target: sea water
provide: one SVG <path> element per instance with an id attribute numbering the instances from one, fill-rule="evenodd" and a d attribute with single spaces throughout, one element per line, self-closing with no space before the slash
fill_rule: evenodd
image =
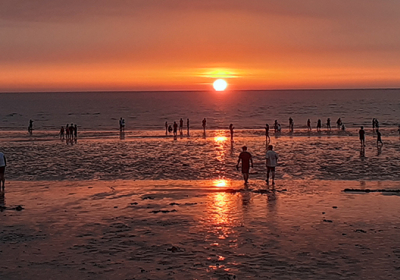
<path id="1" fill-rule="evenodd" d="M 207 127 L 211 129 L 226 129 L 231 122 L 237 129 L 256 129 L 264 127 L 266 123 L 272 125 L 275 119 L 284 127 L 288 127 L 288 120 L 291 116 L 297 128 L 306 127 L 307 120 L 310 119 L 313 127 L 320 118 L 325 125 L 327 117 L 331 119 L 333 126 L 339 117 L 348 128 L 363 126 L 371 127 L 372 118 L 378 118 L 381 127 L 394 127 L 400 124 L 400 89 L 379 89 L 375 90 L 304 90 L 282 91 L 236 91 L 214 92 L 102 92 L 80 93 L 16 93 L 0 94 L 0 130 L 26 130 L 31 119 L 36 130 L 58 130 L 62 126 L 72 123 L 77 124 L 80 130 L 110 130 L 118 128 L 118 121 L 121 117 L 125 119 L 128 130 L 163 130 L 165 121 L 170 124 L 182 118 L 186 126 L 186 119 L 190 118 L 190 126 L 195 129 L 201 128 L 201 122 L 203 118 L 207 118 Z"/>

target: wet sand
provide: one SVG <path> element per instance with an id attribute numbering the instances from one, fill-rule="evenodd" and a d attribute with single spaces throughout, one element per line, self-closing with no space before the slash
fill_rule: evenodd
<path id="1" fill-rule="evenodd" d="M 264 181 L 252 181 L 246 191 L 241 181 L 181 181 L 177 180 L 145 181 L 91 181 L 70 182 L 50 181 L 8 181 L 5 197 L 0 200 L 0 205 L 7 208 L 0 213 L 0 279 L 210 279 L 394 279 L 400 277 L 400 202 L 399 193 L 343 193 L 344 188 L 363 189 L 400 189 L 400 183 L 394 181 L 358 182 L 354 181 L 282 180 L 277 182 L 276 190 L 267 189 Z M 25 209 L 19 211 L 13 210 L 19 205 Z"/>

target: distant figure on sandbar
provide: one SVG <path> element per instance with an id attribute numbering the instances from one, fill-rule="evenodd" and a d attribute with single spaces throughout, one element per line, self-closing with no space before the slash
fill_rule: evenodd
<path id="1" fill-rule="evenodd" d="M 60 139 L 64 139 L 64 128 L 65 127 L 61 126 L 59 136 L 60 134 Z"/>
<path id="2" fill-rule="evenodd" d="M 272 182 L 273 186 L 275 184 L 274 179 L 275 181 L 275 168 L 277 165 L 278 158 L 278 154 L 274 151 L 273 150 L 273 146 L 269 144 L 268 149 L 266 155 L 266 159 L 267 175 L 267 179 L 266 181 L 268 185 L 269 183 L 269 175 L 271 171 L 272 178 Z"/>
<path id="3" fill-rule="evenodd" d="M 189 135 L 190 126 L 190 122 L 188 117 L 187 119 L 187 135 Z"/>
<path id="4" fill-rule="evenodd" d="M 233 124 L 230 124 L 229 127 L 231 138 L 232 141 L 233 139 L 234 129 Z"/>
<path id="5" fill-rule="evenodd" d="M 170 124 L 168 127 L 168 131 L 170 134 L 173 130 L 172 126 Z"/>
<path id="6" fill-rule="evenodd" d="M 168 123 L 166 120 L 165 125 L 165 132 L 167 136 L 168 133 Z"/>
<path id="7" fill-rule="evenodd" d="M 382 147 L 383 145 L 383 143 L 381 138 L 381 134 L 379 130 L 378 129 L 376 130 L 377 136 L 377 146 L 378 148 L 380 143 Z"/>
<path id="8" fill-rule="evenodd" d="M 294 123 L 292 118 L 290 116 L 289 121 L 289 131 L 292 132 L 293 132 L 294 127 Z"/>
<path id="9" fill-rule="evenodd" d="M 321 131 L 322 123 L 320 119 L 318 119 L 317 124 L 317 131 L 320 132 Z"/>
<path id="10" fill-rule="evenodd" d="M 205 133 L 206 129 L 206 119 L 205 117 L 202 121 L 202 125 L 204 133 Z"/>
<path id="11" fill-rule="evenodd" d="M 376 119 L 374 117 L 372 120 L 372 126 L 374 132 L 375 130 Z"/>
<path id="12" fill-rule="evenodd" d="M 341 118 L 338 118 L 337 122 L 336 122 L 337 124 L 337 128 L 340 130 L 342 126 L 342 123 Z"/>
<path id="13" fill-rule="evenodd" d="M 176 122 L 174 120 L 173 128 L 173 132 L 174 136 L 178 136 L 177 135 L 178 126 Z"/>
<path id="14" fill-rule="evenodd" d="M 31 135 L 32 134 L 33 128 L 33 122 L 31 119 L 29 122 L 28 131 Z"/>
<path id="15" fill-rule="evenodd" d="M 307 121 L 307 127 L 308 131 L 309 131 L 313 130 L 311 128 L 311 122 L 309 118 Z"/>
<path id="16" fill-rule="evenodd" d="M 327 118 L 327 122 L 326 125 L 327 129 L 331 130 L 331 122 L 330 118 Z"/>
<path id="17" fill-rule="evenodd" d="M 182 135 L 183 132 L 183 120 L 184 119 L 180 118 L 179 131 Z"/>
<path id="18" fill-rule="evenodd" d="M 270 141 L 269 130 L 269 126 L 270 125 L 266 124 L 265 129 L 266 142 L 269 143 Z"/>
<path id="19" fill-rule="evenodd" d="M 5 188 L 5 174 L 6 162 L 6 158 L 4 154 L 5 153 L 0 152 L 0 190 L 4 192 Z"/>
<path id="20" fill-rule="evenodd" d="M 242 172 L 245 183 L 246 184 L 248 183 L 249 173 L 250 166 L 252 168 L 253 168 L 253 164 L 252 155 L 248 152 L 247 151 L 247 147 L 245 146 L 242 147 L 242 152 L 240 153 L 236 167 L 237 171 L 239 168 L 239 164 L 241 160 L 242 162 Z"/>
<path id="21" fill-rule="evenodd" d="M 66 138 L 67 139 L 69 139 L 70 132 L 68 123 L 65 128 Z"/>
<path id="22" fill-rule="evenodd" d="M 74 137 L 77 138 L 77 126 L 75 123 L 74 128 Z M 123 129 L 124 131 L 124 128 Z"/>
<path id="23" fill-rule="evenodd" d="M 362 125 L 359 131 L 359 135 L 360 143 L 362 147 L 365 147 L 365 132 L 363 127 Z"/>

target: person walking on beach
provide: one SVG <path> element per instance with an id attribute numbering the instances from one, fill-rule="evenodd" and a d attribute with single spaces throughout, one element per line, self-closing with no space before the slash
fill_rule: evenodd
<path id="1" fill-rule="evenodd" d="M 33 128 L 33 121 L 30 119 L 28 128 L 28 132 L 31 134 L 32 134 Z"/>
<path id="2" fill-rule="evenodd" d="M 266 142 L 269 143 L 270 141 L 269 130 L 269 126 L 270 125 L 266 124 L 265 128 Z"/>
<path id="3" fill-rule="evenodd" d="M 232 141 L 233 139 L 234 129 L 233 124 L 230 124 L 229 127 L 231 138 Z"/>
<path id="4" fill-rule="evenodd" d="M 65 128 L 66 138 L 67 139 L 69 139 L 70 132 L 68 123 Z"/>
<path id="5" fill-rule="evenodd" d="M 322 124 L 320 119 L 318 119 L 317 124 L 317 131 L 320 132 L 321 130 Z"/>
<path id="6" fill-rule="evenodd" d="M 182 135 L 183 132 L 183 119 L 181 118 L 180 120 L 179 131 Z"/>
<path id="7" fill-rule="evenodd" d="M 187 135 L 189 135 L 189 133 L 190 123 L 189 118 L 187 118 Z"/>
<path id="8" fill-rule="evenodd" d="M 383 145 L 383 143 L 381 138 L 381 134 L 379 130 L 378 129 L 376 130 L 377 136 L 377 146 L 379 149 L 379 145 L 380 143 L 382 147 Z"/>
<path id="9" fill-rule="evenodd" d="M 326 122 L 327 129 L 331 130 L 331 122 L 330 118 L 327 118 L 327 124 Z"/>
<path id="10" fill-rule="evenodd" d="M 166 120 L 165 125 L 165 133 L 167 136 L 168 132 L 168 123 Z"/>
<path id="11" fill-rule="evenodd" d="M 5 175 L 6 159 L 5 155 L 1 152 L 0 153 L 0 190 L 4 192 L 5 186 Z"/>
<path id="12" fill-rule="evenodd" d="M 59 135 L 60 133 L 60 139 L 64 139 L 64 128 L 65 127 L 61 126 L 60 131 Z"/>
<path id="13" fill-rule="evenodd" d="M 275 185 L 275 168 L 277 164 L 278 158 L 278 154 L 274 151 L 273 150 L 273 146 L 269 144 L 268 149 L 266 155 L 266 159 L 267 175 L 267 179 L 266 181 L 268 185 L 269 183 L 269 175 L 271 171 L 272 180 L 272 184 Z"/>
<path id="14" fill-rule="evenodd" d="M 253 164 L 252 155 L 248 152 L 247 151 L 247 147 L 245 146 L 242 147 L 242 152 L 240 153 L 236 167 L 237 171 L 239 168 L 240 161 L 242 161 L 242 172 L 245 183 L 246 184 L 248 183 L 249 173 L 250 166 L 252 168 L 253 168 Z"/>
<path id="15" fill-rule="evenodd" d="M 205 117 L 202 121 L 202 125 L 204 133 L 205 133 L 206 129 L 206 119 Z"/>
<path id="16" fill-rule="evenodd" d="M 337 128 L 340 130 L 342 126 L 342 123 L 341 118 L 338 118 L 337 122 L 336 122 L 337 124 Z"/>
<path id="17" fill-rule="evenodd" d="M 123 129 L 122 120 L 122 116 L 119 121 L 119 126 L 121 132 Z"/>
<path id="18" fill-rule="evenodd" d="M 400 136 L 400 125 L 398 125 L 398 130 Z"/>
<path id="19" fill-rule="evenodd" d="M 174 136 L 178 136 L 177 135 L 178 126 L 176 122 L 174 120 L 173 128 L 173 132 Z"/>
<path id="20" fill-rule="evenodd" d="M 308 131 L 311 131 L 311 122 L 309 118 L 307 121 L 307 125 Z"/>
<path id="21" fill-rule="evenodd" d="M 375 130 L 376 119 L 374 117 L 372 120 L 372 126 L 374 132 Z"/>
<path id="22" fill-rule="evenodd" d="M 74 128 L 74 136 L 76 140 L 77 137 L 77 126 L 75 123 Z M 123 129 L 124 131 L 124 126 Z"/>
<path id="23" fill-rule="evenodd" d="M 274 133 L 277 133 L 278 131 L 278 122 L 276 119 L 274 122 Z"/>
<path id="24" fill-rule="evenodd" d="M 375 119 L 375 126 L 376 130 L 379 130 L 379 123 L 378 119 Z"/>
<path id="25" fill-rule="evenodd" d="M 362 125 L 359 131 L 359 135 L 360 141 L 362 147 L 365 147 L 365 132 L 363 127 Z"/>
<path id="26" fill-rule="evenodd" d="M 294 123 L 292 118 L 290 116 L 289 121 L 289 131 L 292 132 L 293 132 L 294 127 Z"/>

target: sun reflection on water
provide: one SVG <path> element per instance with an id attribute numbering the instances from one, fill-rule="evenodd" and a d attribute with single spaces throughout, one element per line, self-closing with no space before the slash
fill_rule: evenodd
<path id="1" fill-rule="evenodd" d="M 217 179 L 219 180 L 214 180 L 213 183 L 214 186 L 217 187 L 226 187 L 227 185 L 227 180 L 223 179 Z"/>

